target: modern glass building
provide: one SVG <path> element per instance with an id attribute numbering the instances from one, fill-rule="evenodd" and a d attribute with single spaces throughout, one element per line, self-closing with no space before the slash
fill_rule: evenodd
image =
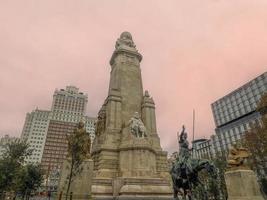
<path id="1" fill-rule="evenodd" d="M 213 136 L 211 138 L 212 145 L 216 153 L 223 152 L 228 152 L 232 145 L 236 143 L 249 128 L 251 123 L 260 123 L 259 119 L 260 115 L 256 110 L 257 105 L 263 94 L 267 92 L 267 71 L 259 76 L 242 86 L 211 104 L 213 114 L 216 127 L 215 130 L 216 134 Z"/>

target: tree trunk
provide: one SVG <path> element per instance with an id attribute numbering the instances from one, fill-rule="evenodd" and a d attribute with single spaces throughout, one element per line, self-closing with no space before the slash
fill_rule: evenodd
<path id="1" fill-rule="evenodd" d="M 70 175 L 69 178 L 68 185 L 66 193 L 66 197 L 65 200 L 69 199 L 68 198 L 68 195 L 70 187 L 71 181 L 72 181 L 73 169 L 74 162 L 72 158 L 71 163 Z"/>

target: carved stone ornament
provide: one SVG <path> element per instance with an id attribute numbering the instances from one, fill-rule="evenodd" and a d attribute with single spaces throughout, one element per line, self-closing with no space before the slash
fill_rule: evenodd
<path id="1" fill-rule="evenodd" d="M 115 48 L 118 50 L 119 49 L 124 48 L 126 48 L 124 47 L 129 48 L 129 47 L 135 49 L 136 46 L 133 41 L 132 38 L 131 34 L 128 32 L 123 32 L 120 36 L 120 37 L 116 42 Z"/>

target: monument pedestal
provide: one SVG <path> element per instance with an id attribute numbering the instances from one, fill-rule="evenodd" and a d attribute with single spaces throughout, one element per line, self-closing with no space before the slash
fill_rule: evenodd
<path id="1" fill-rule="evenodd" d="M 89 200 L 91 196 L 91 189 L 93 173 L 93 160 L 89 159 L 87 159 L 83 161 L 82 165 L 83 171 L 82 169 L 81 173 L 74 177 L 73 176 L 73 181 L 70 186 L 69 195 L 70 195 L 72 191 L 72 200 Z M 67 188 L 68 180 L 67 178 L 70 172 L 70 167 L 69 160 L 66 159 L 63 164 L 59 183 L 58 192 L 58 197 L 61 193 L 63 200 L 65 197 Z"/>
<path id="2" fill-rule="evenodd" d="M 225 178 L 228 194 L 228 199 L 231 200 L 264 200 L 260 191 L 259 185 L 256 178 L 255 173 L 251 170 L 237 169 L 239 170 L 227 171 L 225 174 Z"/>

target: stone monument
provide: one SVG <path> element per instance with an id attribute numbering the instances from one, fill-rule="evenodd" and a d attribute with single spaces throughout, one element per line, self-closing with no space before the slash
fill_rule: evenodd
<path id="1" fill-rule="evenodd" d="M 96 123 L 96 136 L 92 148 L 92 156 L 94 163 L 94 175 L 92 189 L 92 195 L 97 199 L 105 198 L 110 199 L 115 197 L 118 199 L 125 199 L 133 197 L 143 199 L 147 198 L 152 199 L 170 197 L 172 193 L 169 176 L 167 162 L 167 152 L 163 151 L 160 145 L 160 139 L 157 132 L 156 124 L 155 105 L 153 100 L 147 91 L 143 92 L 140 63 L 142 59 L 142 55 L 138 52 L 129 32 L 123 32 L 120 36 L 116 43 L 114 51 L 110 61 L 111 69 L 108 95 L 98 114 L 98 119 Z"/>
<path id="2" fill-rule="evenodd" d="M 248 151 L 244 148 L 236 146 L 231 149 L 228 156 L 228 168 L 225 174 L 225 178 L 228 194 L 229 200 L 264 200 L 264 199 L 260 191 L 260 189 L 255 173 L 251 170 L 249 168 L 247 164 L 247 161 L 249 157 L 249 155 Z"/>

